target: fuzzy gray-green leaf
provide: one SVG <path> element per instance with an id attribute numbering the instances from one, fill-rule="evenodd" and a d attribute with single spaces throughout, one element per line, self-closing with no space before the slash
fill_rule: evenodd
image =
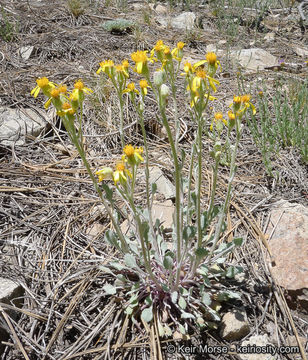
<path id="1" fill-rule="evenodd" d="M 152 321 L 153 317 L 153 311 L 152 307 L 148 307 L 150 308 L 145 308 L 142 312 L 141 317 L 144 321 L 148 322 Z"/>

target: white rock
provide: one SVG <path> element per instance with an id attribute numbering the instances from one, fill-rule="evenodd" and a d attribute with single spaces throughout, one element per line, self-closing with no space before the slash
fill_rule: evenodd
<path id="1" fill-rule="evenodd" d="M 34 49 L 34 46 L 24 46 L 19 49 L 20 56 L 25 60 L 28 60 L 31 56 Z"/>
<path id="2" fill-rule="evenodd" d="M 241 339 L 249 333 L 250 329 L 247 319 L 247 315 L 244 311 L 234 310 L 236 311 L 229 312 L 224 315 L 222 319 L 221 325 L 221 329 L 220 331 L 221 337 L 227 340 L 237 340 Z"/>
<path id="3" fill-rule="evenodd" d="M 166 27 L 170 25 L 171 27 L 176 28 L 182 30 L 191 30 L 194 26 L 196 15 L 192 12 L 185 12 L 176 17 L 165 17 L 161 16 L 157 17 L 157 21 L 162 25 Z"/>
<path id="4" fill-rule="evenodd" d="M 306 48 L 297 47 L 295 48 L 294 49 L 294 50 L 298 56 L 305 57 L 307 57 L 308 55 L 308 49 Z"/>
<path id="5" fill-rule="evenodd" d="M 161 169 L 160 168 L 155 166 L 150 169 L 150 175 L 149 180 L 150 184 L 155 183 L 156 183 L 157 187 L 157 192 L 161 193 L 167 199 L 176 197 L 175 196 L 175 187 L 171 182 L 170 180 L 165 177 Z"/>
<path id="6" fill-rule="evenodd" d="M 275 34 L 274 32 L 270 32 L 268 33 L 264 36 L 264 40 L 265 40 L 269 42 L 270 41 L 274 41 L 275 39 Z"/>
<path id="7" fill-rule="evenodd" d="M 14 109 L 6 107 L 0 107 L 0 143 L 4 145 L 10 145 L 14 144 L 19 145 L 23 145 L 26 141 L 26 135 L 37 136 L 47 125 L 47 116 L 45 112 L 39 110 L 39 114 L 33 110 L 29 108 L 22 109 Z"/>
<path id="8" fill-rule="evenodd" d="M 258 48 L 253 48 L 251 49 L 245 49 L 238 51 L 231 51 L 232 58 L 233 57 L 239 61 L 240 65 L 248 70 L 253 71 L 262 70 L 267 67 L 275 66 L 279 66 L 278 59 L 274 56 L 268 52 L 262 49 Z"/>
<path id="9" fill-rule="evenodd" d="M 243 341 L 240 345 L 242 349 L 246 348 L 248 350 L 246 354 L 242 353 L 238 355 L 239 359 L 244 360 L 273 360 L 277 359 L 277 354 L 271 353 L 271 349 L 275 350 L 275 345 L 271 344 L 269 338 L 265 335 L 254 335 L 256 336 L 252 336 L 247 340 Z M 262 353 L 263 348 L 268 353 Z M 257 351 L 261 351 L 259 352 L 257 354 Z M 254 353 L 251 352 L 253 351 Z"/>
<path id="10" fill-rule="evenodd" d="M 7 303 L 9 303 L 13 298 L 21 296 L 23 292 L 23 288 L 18 284 L 11 280 L 3 278 L 0 277 L 0 302 Z"/>
<path id="11" fill-rule="evenodd" d="M 168 11 L 167 7 L 164 6 L 160 4 L 159 4 L 155 7 L 154 8 L 155 12 L 159 14 L 167 14 L 168 12 Z"/>

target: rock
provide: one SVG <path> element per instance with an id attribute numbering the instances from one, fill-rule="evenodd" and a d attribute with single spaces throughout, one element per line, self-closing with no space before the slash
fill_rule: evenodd
<path id="1" fill-rule="evenodd" d="M 238 340 L 244 337 L 250 332 L 250 328 L 247 320 L 247 316 L 244 311 L 234 310 L 236 311 L 229 312 L 224 315 L 222 319 L 220 334 L 223 339 L 227 340 Z"/>
<path id="2" fill-rule="evenodd" d="M 19 51 L 20 56 L 25 60 L 28 60 L 31 56 L 33 52 L 34 48 L 34 46 L 24 46 L 20 48 Z"/>
<path id="3" fill-rule="evenodd" d="M 294 50 L 298 56 L 304 57 L 308 57 L 308 49 L 303 48 L 299 47 L 295 47 Z"/>
<path id="4" fill-rule="evenodd" d="M 166 229 L 171 228 L 173 224 L 174 205 L 173 204 L 171 200 L 168 200 L 162 203 L 154 202 L 152 208 L 152 214 L 153 224 L 155 224 L 156 219 L 159 219 L 162 226 Z M 125 234 L 130 230 L 134 232 L 135 232 L 135 228 L 131 229 L 129 229 L 129 221 L 126 219 L 120 226 L 123 233 Z M 132 219 L 130 216 L 130 220 Z M 132 226 L 134 226 L 133 224 L 132 222 Z"/>
<path id="5" fill-rule="evenodd" d="M 270 220 L 266 235 L 270 236 L 269 240 L 269 244 L 274 261 L 274 263 L 268 259 L 271 267 L 271 271 L 277 283 L 288 291 L 288 295 L 287 299 L 292 308 L 299 306 L 304 310 L 308 308 L 308 208 L 302 205 L 281 200 L 273 205 L 270 215 Z"/>
<path id="6" fill-rule="evenodd" d="M 154 8 L 155 12 L 158 14 L 167 14 L 168 12 L 168 11 L 167 7 L 160 4 L 157 4 Z"/>
<path id="7" fill-rule="evenodd" d="M 265 40 L 269 42 L 270 41 L 274 41 L 275 39 L 275 34 L 274 32 L 270 32 L 268 33 L 264 36 L 264 40 Z"/>
<path id="8" fill-rule="evenodd" d="M 156 183 L 157 187 L 157 192 L 163 194 L 166 199 L 174 198 L 175 196 L 175 187 L 171 182 L 170 180 L 165 177 L 161 169 L 160 168 L 155 166 L 155 167 L 150 168 L 150 173 L 149 180 L 150 184 L 155 183 Z"/>
<path id="9" fill-rule="evenodd" d="M 247 349 L 247 353 L 242 353 L 237 355 L 239 359 L 244 360 L 273 360 L 277 359 L 277 354 L 272 353 L 271 351 L 275 351 L 276 347 L 270 343 L 269 338 L 265 335 L 256 335 L 251 337 L 247 340 L 243 341 L 240 346 L 241 350 Z M 266 353 L 262 353 L 263 350 L 267 352 Z"/>
<path id="10" fill-rule="evenodd" d="M 0 302 L 10 304 L 10 301 L 15 298 L 21 296 L 23 293 L 23 288 L 19 285 L 13 281 L 8 279 L 2 278 L 0 276 Z"/>
<path id="11" fill-rule="evenodd" d="M 153 222 L 155 223 L 156 219 L 159 219 L 164 228 L 171 228 L 173 224 L 173 216 L 175 207 L 174 206 L 171 200 L 168 200 L 162 203 L 154 203 L 152 208 L 152 212 Z"/>
<path id="12" fill-rule="evenodd" d="M 0 143 L 4 145 L 21 145 L 25 144 L 26 140 L 26 135 L 38 136 L 46 127 L 48 123 L 46 113 L 40 110 L 35 111 L 29 108 L 22 109 L 14 109 L 7 107 L 0 107 Z"/>
<path id="13" fill-rule="evenodd" d="M 302 205 L 288 202 L 289 201 L 281 200 L 274 204 L 270 214 L 270 220 L 266 235 L 270 236 L 269 243 L 270 247 L 276 266 L 272 267 L 272 271 L 278 284 L 288 290 L 299 290 L 304 288 L 308 289 L 308 208 Z"/>
<path id="14" fill-rule="evenodd" d="M 94 238 L 101 234 L 106 230 L 106 226 L 105 226 L 98 222 L 96 222 L 92 224 L 92 225 L 87 228 L 86 233 L 88 235 L 93 238 Z"/>
<path id="15" fill-rule="evenodd" d="M 157 21 L 163 26 L 168 27 L 169 25 L 173 28 L 174 28 L 182 30 L 191 30 L 194 26 L 196 15 L 192 12 L 185 12 L 176 17 L 167 17 L 161 16 L 157 17 Z"/>
<path id="16" fill-rule="evenodd" d="M 278 66 L 279 64 L 278 59 L 265 50 L 258 48 L 252 48 L 250 49 L 245 49 L 238 51 L 232 51 L 231 56 L 239 62 L 241 66 L 245 68 L 249 71 L 253 71 L 262 70 L 267 67 Z"/>
<path id="17" fill-rule="evenodd" d="M 11 305 L 11 300 L 22 296 L 24 291 L 21 285 L 19 285 L 13 281 L 8 279 L 2 278 L 0 276 L 0 303 L 5 303 Z M 2 341 L 6 341 L 9 335 L 4 327 L 2 327 L 0 322 L 0 352 L 2 352 L 2 348 L 1 343 Z M 15 318 L 16 320 L 16 313 L 14 314 L 11 310 L 9 311 L 4 308 L 5 312 L 9 314 L 9 316 Z M 17 306 L 21 306 L 22 304 L 20 299 L 18 299 L 18 301 L 13 303 Z"/>

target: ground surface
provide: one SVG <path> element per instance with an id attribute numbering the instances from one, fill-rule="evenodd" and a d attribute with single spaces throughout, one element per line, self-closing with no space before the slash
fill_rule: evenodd
<path id="1" fill-rule="evenodd" d="M 58 120 L 51 113 L 51 130 L 35 138 L 29 138 L 24 146 L 12 147 L 0 146 L 0 225 L 2 252 L 0 262 L 2 275 L 21 283 L 25 291 L 23 311 L 16 322 L 12 320 L 15 333 L 6 343 L 0 359 L 22 359 L 21 348 L 32 359 L 132 359 L 151 358 L 160 358 L 154 352 L 149 329 L 134 327 L 123 314 L 121 298 L 107 299 L 101 289 L 109 278 L 97 269 L 97 262 L 108 262 L 114 255 L 114 250 L 104 244 L 102 234 L 109 225 L 107 218 L 97 210 L 98 200 L 84 168 Z M 215 110 L 226 110 L 226 104 L 237 93 L 239 84 L 252 95 L 252 101 L 257 105 L 258 94 L 265 82 L 270 100 L 277 90 L 276 81 L 284 82 L 287 92 L 307 77 L 304 58 L 296 54 L 295 47 L 307 48 L 307 31 L 300 22 L 297 7 L 290 9 L 285 2 L 278 2 L 262 19 L 249 9 L 237 18 L 230 8 L 224 9 L 213 2 L 201 6 L 191 5 L 190 9 L 198 15 L 197 23 L 203 27 L 187 31 L 161 27 L 156 20 L 157 13 L 148 4 L 127 2 L 88 1 L 82 13 L 77 17 L 72 14 L 65 1 L 2 1 L 2 22 L 11 24 L 13 37 L 0 42 L 0 106 L 42 108 L 43 99 L 35 100 L 29 95 L 37 77 L 45 76 L 58 83 L 72 83 L 81 77 L 96 93 L 87 103 L 85 112 L 88 155 L 93 168 L 105 166 L 121 153 L 117 124 L 117 106 L 110 84 L 95 75 L 99 61 L 111 58 L 119 62 L 137 50 L 150 50 L 159 38 L 172 47 L 181 40 L 186 43 L 187 57 L 202 59 L 209 44 L 218 44 L 224 55 L 221 59 L 222 71 Z M 277 200 L 283 199 L 307 205 L 307 169 L 297 149 L 288 147 L 271 159 L 276 178 L 268 175 L 260 152 L 254 143 L 246 123 L 238 159 L 238 167 L 228 222 L 236 234 L 246 239 L 245 246 L 234 255 L 236 262 L 244 267 L 249 279 L 242 287 L 243 303 L 253 335 L 259 331 L 275 334 L 280 344 L 286 344 L 287 337 L 294 334 L 287 314 L 281 304 L 281 293 L 271 287 L 272 280 L 262 255 L 265 251 L 258 233 L 264 231 L 270 205 Z M 294 64 L 289 68 L 271 68 L 246 75 L 232 60 L 231 51 L 251 47 L 263 48 L 286 63 Z M 168 147 L 156 121 L 154 104 L 149 100 L 147 115 L 147 128 L 151 143 L 151 163 L 161 167 L 167 177 L 173 179 Z M 115 34 L 101 28 L 105 20 L 120 18 L 133 19 L 138 24 L 130 31 Z M 188 151 L 194 136 L 194 125 L 190 123 L 188 106 L 183 96 L 180 106 L 185 124 L 181 146 Z M 126 113 L 127 141 L 139 145 L 142 138 L 135 124 L 136 118 L 127 103 Z M 193 343 L 227 344 L 215 330 L 192 335 Z M 210 157 L 205 151 L 204 186 L 204 203 L 206 203 L 211 177 Z M 307 332 L 307 320 L 295 310 L 292 314 L 298 335 L 304 336 Z M 228 168 L 223 166 L 219 174 L 219 190 L 222 201 L 226 188 Z M 27 60 L 20 58 L 20 47 L 34 45 L 31 57 Z M 183 9 L 179 6 L 167 10 L 171 16 L 179 15 Z M 89 233 L 91 226 L 100 223 L 94 237 Z M 264 41 L 267 33 L 274 33 L 275 41 Z M 141 203 L 144 195 L 142 181 L 138 187 Z M 208 354 L 209 358 L 236 359 L 233 355 L 214 357 Z"/>

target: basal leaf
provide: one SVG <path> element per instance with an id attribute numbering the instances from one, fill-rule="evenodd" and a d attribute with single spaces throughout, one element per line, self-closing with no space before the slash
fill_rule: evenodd
<path id="1" fill-rule="evenodd" d="M 181 295 L 178 301 L 179 306 L 184 310 L 186 309 L 187 304 L 185 300 Z"/>
<path id="2" fill-rule="evenodd" d="M 142 311 L 141 316 L 141 317 L 144 321 L 148 322 L 152 321 L 153 317 L 153 311 L 152 307 L 148 307 L 150 308 L 146 308 Z"/>
<path id="3" fill-rule="evenodd" d="M 163 264 L 165 268 L 165 269 L 169 270 L 172 269 L 172 268 L 174 264 L 173 258 L 171 256 L 167 255 L 165 255 L 163 262 Z"/>
<path id="4" fill-rule="evenodd" d="M 103 287 L 103 289 L 106 293 L 108 295 L 112 295 L 116 294 L 116 287 L 112 286 L 114 285 L 109 284 L 105 284 Z"/>
<path id="5" fill-rule="evenodd" d="M 132 254 L 127 254 L 129 253 L 125 254 L 124 259 L 126 265 L 130 268 L 137 268 L 137 266 L 135 258 Z"/>
<path id="6" fill-rule="evenodd" d="M 196 317 L 192 314 L 187 312 L 182 312 L 181 314 L 181 318 L 184 319 L 193 319 Z"/>

